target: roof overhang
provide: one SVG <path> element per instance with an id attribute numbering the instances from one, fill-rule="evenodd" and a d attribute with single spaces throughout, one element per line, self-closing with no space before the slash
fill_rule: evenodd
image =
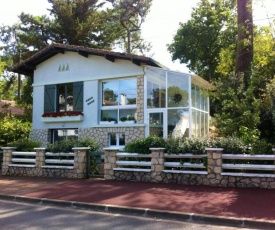
<path id="1" fill-rule="evenodd" d="M 144 56 L 142 56 L 111 51 L 88 48 L 80 46 L 76 46 L 63 44 L 54 43 L 50 45 L 39 51 L 27 59 L 21 62 L 12 69 L 12 72 L 23 74 L 27 76 L 33 76 L 35 70 L 38 65 L 54 56 L 59 53 L 64 54 L 66 51 L 75 52 L 82 56 L 86 58 L 90 55 L 101 56 L 108 60 L 108 61 L 115 62 L 116 59 L 126 60 L 130 61 L 134 64 L 139 66 L 146 65 L 162 68 L 162 67 L 159 63 L 152 59 Z"/>

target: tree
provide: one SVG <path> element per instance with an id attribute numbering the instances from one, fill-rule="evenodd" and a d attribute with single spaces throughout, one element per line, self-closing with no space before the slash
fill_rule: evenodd
<path id="1" fill-rule="evenodd" d="M 73 45 L 79 45 L 94 48 L 100 48 L 109 49 L 114 41 L 119 37 L 118 30 L 118 24 L 111 20 L 111 11 L 107 10 L 107 11 L 100 10 L 104 3 L 105 2 L 97 4 L 98 0 L 73 0 L 69 1 L 59 0 L 48 0 L 52 5 L 52 9 L 49 10 L 51 14 L 54 18 L 54 22 L 52 25 L 52 36 L 54 41 L 60 43 L 67 43 Z"/>
<path id="2" fill-rule="evenodd" d="M 248 90 L 249 79 L 251 76 L 251 72 L 253 57 L 253 28 L 252 5 L 252 0 L 237 0 L 238 18 L 238 33 L 237 52 L 236 73 L 237 75 L 244 74 L 245 91 L 247 88 Z"/>
<path id="3" fill-rule="evenodd" d="M 123 35 L 126 31 L 126 36 L 122 35 L 122 38 L 124 38 L 126 50 L 128 54 L 134 51 L 133 50 L 137 49 L 142 52 L 147 49 L 150 49 L 150 45 L 145 43 L 140 38 L 141 34 L 140 31 L 142 23 L 144 23 L 146 17 L 150 9 L 153 0 L 111 0 L 113 7 L 113 18 L 120 23 L 123 29 Z"/>
<path id="4" fill-rule="evenodd" d="M 235 1 L 229 0 L 202 0 L 198 5 L 198 7 L 193 9 L 190 20 L 185 23 L 181 23 L 172 43 L 167 47 L 172 56 L 173 60 L 179 59 L 181 63 L 185 63 L 193 71 L 205 79 L 210 81 L 218 78 L 219 76 L 217 69 L 219 65 L 221 57 L 221 51 L 225 48 L 230 47 L 235 48 L 235 38 L 237 33 L 236 26 L 236 14 Z"/>

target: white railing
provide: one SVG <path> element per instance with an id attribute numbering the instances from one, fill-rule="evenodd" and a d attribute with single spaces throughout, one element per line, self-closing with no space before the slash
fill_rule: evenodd
<path id="1" fill-rule="evenodd" d="M 120 152 L 116 153 L 116 158 L 118 159 L 125 158 L 122 160 L 116 160 L 116 165 L 119 167 L 113 168 L 113 170 L 118 171 L 132 171 L 147 172 L 151 172 L 151 154 L 147 154 L 129 153 L 123 153 Z M 150 160 L 143 160 L 145 159 L 140 160 L 136 160 L 141 158 L 147 158 Z"/>
<path id="2" fill-rule="evenodd" d="M 36 152 L 12 152 L 12 157 L 11 161 L 12 163 L 8 165 L 10 166 L 13 167 L 35 167 L 36 159 Z"/>
<path id="3" fill-rule="evenodd" d="M 237 154 L 222 154 L 222 157 L 223 161 L 226 160 L 233 160 L 244 161 L 251 160 L 260 162 L 256 164 L 246 163 L 247 162 L 233 164 L 235 163 L 223 163 L 222 166 L 222 171 L 221 175 L 232 176 L 236 176 L 257 177 L 275 177 L 275 163 L 274 165 L 275 159 L 275 155 L 259 155 Z M 272 161 L 272 164 L 263 164 L 259 161 Z"/>
<path id="4" fill-rule="evenodd" d="M 165 161 L 164 168 L 163 172 L 169 173 L 202 174 L 207 174 L 207 169 L 202 162 L 206 155 L 206 154 L 199 155 L 189 154 L 164 154 Z M 112 170 L 119 171 L 134 171 L 151 172 L 151 154 L 126 153 L 117 152 L 116 157 L 117 158 L 116 163 L 117 167 Z M 200 161 L 200 163 L 183 162 L 186 161 Z M 143 158 L 141 161 L 137 159 Z M 122 161 L 121 158 L 125 158 Z M 147 158 L 149 160 L 143 160 Z M 173 159 L 175 161 L 170 161 Z"/>
<path id="5" fill-rule="evenodd" d="M 166 169 L 162 171 L 168 173 L 174 173 L 195 174 L 207 174 L 207 169 L 203 163 L 204 158 L 208 157 L 207 156 L 206 154 L 197 155 L 191 154 L 193 153 L 179 154 L 169 154 L 165 153 L 164 155 L 165 161 L 164 165 Z M 193 161 L 199 161 L 199 164 L 198 162 L 194 163 L 191 162 Z"/>
<path id="6" fill-rule="evenodd" d="M 75 154 L 73 153 L 54 153 L 46 152 L 45 155 L 45 165 L 42 166 L 42 168 L 56 168 L 73 169 L 74 167 L 74 158 Z M 12 157 L 11 162 L 13 162 L 7 166 L 16 167 L 35 167 L 36 165 L 36 152 L 12 152 Z"/>
<path id="7" fill-rule="evenodd" d="M 75 154 L 73 153 L 56 153 L 46 152 L 45 155 L 45 165 L 41 167 L 44 168 L 56 168 L 61 169 L 59 168 L 68 169 L 73 169 L 74 167 L 74 158 Z"/>

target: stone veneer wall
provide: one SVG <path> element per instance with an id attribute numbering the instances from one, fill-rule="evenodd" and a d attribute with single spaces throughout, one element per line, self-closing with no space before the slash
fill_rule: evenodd
<path id="1" fill-rule="evenodd" d="M 86 152 L 90 149 L 85 147 L 73 148 L 74 154 L 75 154 L 74 159 L 74 164 L 73 169 L 56 168 L 52 168 L 42 167 L 45 166 L 45 148 L 35 148 L 36 154 L 36 158 L 35 165 L 30 167 L 18 166 L 9 166 L 12 162 L 12 153 L 16 149 L 13 147 L 3 147 L 3 158 L 2 171 L 2 175 L 13 176 L 18 176 L 39 177 L 43 177 L 66 178 L 86 178 L 87 162 L 87 154 Z"/>
<path id="2" fill-rule="evenodd" d="M 30 133 L 30 139 L 34 141 L 37 141 L 41 143 L 41 146 L 46 147 L 47 145 L 47 144 L 51 142 L 50 137 L 50 130 L 46 129 L 32 129 Z"/>
<path id="3" fill-rule="evenodd" d="M 143 124 L 144 122 L 144 76 L 138 76 L 137 79 L 137 103 L 137 109 L 136 113 L 137 113 L 136 119 L 138 124 Z"/>
<path id="4" fill-rule="evenodd" d="M 83 128 L 79 129 L 79 138 L 86 137 L 93 139 L 99 143 L 102 149 L 103 148 L 109 145 L 108 140 L 109 142 L 108 135 L 110 133 L 116 133 L 125 134 L 125 140 L 126 144 L 140 138 L 145 136 L 145 127 L 143 126 L 120 126 L 116 127 L 114 126 L 108 127 L 104 126 L 106 127 L 85 128 Z"/>
<path id="5" fill-rule="evenodd" d="M 165 159 L 164 156 L 164 149 L 160 148 L 154 148 L 150 150 L 152 155 L 151 162 L 151 172 L 129 171 L 120 171 L 112 170 L 116 165 L 116 154 L 119 150 L 109 149 L 105 149 L 104 179 L 109 180 L 123 180 L 136 181 L 153 182 L 172 183 L 188 185 L 207 185 L 211 186 L 232 187 L 255 187 L 264 188 L 275 189 L 275 177 L 258 177 L 232 176 L 222 175 L 222 149 L 216 148 L 207 148 L 207 157 L 208 163 L 207 170 L 207 174 L 203 175 L 197 174 L 169 173 L 163 172 Z"/>

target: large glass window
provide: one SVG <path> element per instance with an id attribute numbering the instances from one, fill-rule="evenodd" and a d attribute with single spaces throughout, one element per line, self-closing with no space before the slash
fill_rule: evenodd
<path id="1" fill-rule="evenodd" d="M 188 137 L 189 133 L 189 109 L 169 109 L 168 112 L 168 135 L 170 135 L 173 137 L 180 137 L 184 136 Z"/>
<path id="2" fill-rule="evenodd" d="M 166 128 L 164 135 L 171 135 L 175 137 L 183 136 L 190 137 L 200 137 L 208 135 L 208 120 L 209 112 L 208 97 L 204 90 L 205 88 L 206 90 L 211 86 L 209 83 L 198 76 L 194 75 L 180 73 L 162 69 L 153 68 L 149 68 L 146 72 L 145 101 L 147 104 L 146 118 L 148 123 L 147 135 L 151 134 L 151 119 L 150 115 L 158 112 L 160 108 L 165 118 L 163 123 Z"/>
<path id="3" fill-rule="evenodd" d="M 168 73 L 167 81 L 168 89 L 168 107 L 187 107 L 188 105 L 188 76 L 183 74 L 175 73 L 171 72 L 173 73 Z"/>
<path id="4" fill-rule="evenodd" d="M 135 105 L 136 103 L 137 87 L 137 83 L 136 79 L 121 79 L 123 80 L 110 81 L 102 82 L 102 106 L 118 106 Z"/>
<path id="5" fill-rule="evenodd" d="M 156 69 L 150 69 L 149 71 L 148 69 L 147 80 L 147 108 L 165 108 L 166 106 L 166 75 L 165 71 Z"/>
<path id="6" fill-rule="evenodd" d="M 118 121 L 122 119 L 129 118 L 136 118 L 136 109 L 137 87 L 137 81 L 135 77 L 130 79 L 122 79 L 111 81 L 106 81 L 102 82 L 102 98 L 101 117 L 101 121 Z"/>

